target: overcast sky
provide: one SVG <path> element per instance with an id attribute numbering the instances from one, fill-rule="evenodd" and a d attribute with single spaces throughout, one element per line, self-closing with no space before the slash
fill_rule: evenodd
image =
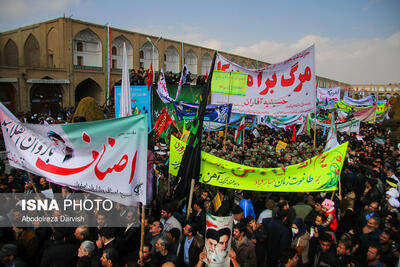
<path id="1" fill-rule="evenodd" d="M 145 33 L 186 42 L 245 56 L 270 63 L 277 63 L 308 47 L 314 43 L 316 50 L 316 74 L 322 76 L 351 84 L 362 83 L 386 84 L 400 82 L 400 0 L 298 0 L 220 1 L 216 0 L 188 1 L 179 1 L 91 0 L 0 0 L 0 32 L 5 31 L 59 17 L 72 15 L 72 18 L 103 25 L 108 23 L 113 27 Z"/>

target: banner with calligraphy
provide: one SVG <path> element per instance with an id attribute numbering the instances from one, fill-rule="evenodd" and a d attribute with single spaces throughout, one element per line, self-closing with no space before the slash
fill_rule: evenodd
<path id="1" fill-rule="evenodd" d="M 316 108 L 316 88 L 314 46 L 312 46 L 307 49 L 282 62 L 268 66 L 262 69 L 256 70 L 245 68 L 225 58 L 220 54 L 218 54 L 216 68 L 217 70 L 228 71 L 235 71 L 248 74 L 247 81 L 247 88 L 245 96 L 238 96 L 226 94 L 218 94 L 212 93 L 211 103 L 216 104 L 222 104 L 233 103 L 232 112 L 256 115 L 263 115 L 282 116 L 309 113 L 314 112 Z"/>
<path id="2" fill-rule="evenodd" d="M 317 87 L 317 98 L 318 102 L 323 104 L 327 106 L 329 108 L 333 108 L 335 103 L 340 100 L 340 91 L 341 87 L 329 88 L 327 88 Z"/>
<path id="3" fill-rule="evenodd" d="M 271 128 L 285 128 L 286 126 L 293 125 L 293 124 L 300 125 L 304 124 L 305 115 L 291 115 L 289 116 L 282 117 L 266 116 L 257 116 L 257 123 L 262 125 L 266 125 L 270 127 Z"/>
<path id="4" fill-rule="evenodd" d="M 346 154 L 348 143 L 347 142 L 335 148 L 323 153 L 298 164 L 284 167 L 272 168 L 256 168 L 239 164 L 225 160 L 205 152 L 201 152 L 202 161 L 200 168 L 200 182 L 211 185 L 236 189 L 258 191 L 295 192 L 328 191 L 336 190 L 337 184 Z M 171 138 L 170 151 L 170 162 L 169 171 L 173 176 L 177 173 L 186 144 L 175 138 Z"/>
<path id="5" fill-rule="evenodd" d="M 231 113 L 231 114 L 228 126 L 229 127 L 237 129 L 240 125 L 241 119 L 244 115 L 245 119 L 245 130 L 251 130 L 255 128 L 257 120 L 256 121 L 256 116 L 243 114 L 233 113 Z M 225 129 L 226 125 L 220 123 L 208 122 L 204 122 L 203 126 L 205 131 L 221 131 Z"/>
<path id="6" fill-rule="evenodd" d="M 22 169 L 46 178 L 50 182 L 67 186 L 79 190 L 85 191 L 105 197 L 125 205 L 131 205 L 137 202 L 146 203 L 147 151 L 148 136 L 147 131 L 147 114 L 143 114 L 121 118 L 82 123 L 66 124 L 57 124 L 47 125 L 22 123 L 11 118 L 4 112 L 5 107 L 1 104 L 0 109 L 1 128 L 8 153 L 8 159 L 11 166 Z"/>
<path id="7" fill-rule="evenodd" d="M 207 257 L 204 261 L 208 266 L 216 266 L 223 267 L 223 266 L 230 267 L 230 259 L 228 255 L 231 248 L 232 237 L 233 227 L 233 216 L 222 217 L 214 216 L 207 212 L 206 219 L 206 225 L 205 246 Z"/>
<path id="8" fill-rule="evenodd" d="M 132 86 L 131 84 L 130 88 L 131 92 L 131 105 L 132 111 L 139 110 L 141 114 L 142 113 L 146 113 L 151 114 L 151 89 L 150 87 L 148 91 L 146 85 L 138 86 Z M 115 111 L 116 117 L 119 117 L 119 112 L 121 93 L 121 86 L 115 86 L 114 88 L 115 100 Z M 149 118 L 148 123 L 148 131 L 150 131 L 152 127 L 151 126 L 151 121 Z"/>
<path id="9" fill-rule="evenodd" d="M 355 119 L 350 121 L 342 123 L 336 123 L 335 128 L 340 132 L 344 132 L 349 133 L 353 132 L 359 134 L 360 125 L 360 121 Z M 330 126 L 330 120 L 327 121 L 317 120 L 316 126 L 319 128 L 323 128 L 323 129 L 331 127 Z M 312 125 L 315 123 L 315 119 L 314 118 L 310 118 L 310 124 Z"/>
<path id="10" fill-rule="evenodd" d="M 229 71 L 214 71 L 212 79 L 212 88 L 211 92 L 217 94 L 227 94 L 239 96 L 246 96 L 247 80 L 248 74 L 244 73 Z"/>
<path id="11" fill-rule="evenodd" d="M 368 109 L 374 106 L 355 106 L 347 104 L 342 101 L 338 101 L 336 104 L 339 109 L 347 113 L 351 111 L 358 111 Z M 390 104 L 380 103 L 379 102 L 376 106 L 376 114 L 377 116 L 390 110 Z"/>
<path id="12" fill-rule="evenodd" d="M 361 99 L 354 99 L 350 97 L 345 96 L 343 99 L 343 102 L 349 105 L 356 106 L 369 106 L 374 105 L 374 103 L 373 96 L 371 95 L 366 97 L 365 97 Z"/>
<path id="13" fill-rule="evenodd" d="M 218 105 L 208 104 L 206 107 L 204 122 L 212 122 L 220 124 L 226 124 L 227 121 L 229 121 L 231 112 L 232 105 Z M 178 120 L 193 121 L 197 113 L 198 104 L 190 104 L 182 102 L 173 102 L 174 106 Z"/>

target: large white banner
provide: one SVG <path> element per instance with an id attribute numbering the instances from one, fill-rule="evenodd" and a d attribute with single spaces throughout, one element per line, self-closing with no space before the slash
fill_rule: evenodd
<path id="1" fill-rule="evenodd" d="M 83 123 L 46 125 L 22 123 L 7 115 L 7 109 L 0 103 L 0 115 L 2 131 L 8 154 L 8 159 L 11 166 L 25 170 L 44 177 L 51 182 L 102 196 L 125 205 L 131 205 L 137 202 L 146 202 L 147 152 L 147 114 L 126 117 L 122 118 Z"/>
<path id="2" fill-rule="evenodd" d="M 372 95 L 365 97 L 361 99 L 355 99 L 348 97 L 345 96 L 343 100 L 343 102 L 349 105 L 356 106 L 370 106 L 374 104 L 373 97 Z"/>
<path id="3" fill-rule="evenodd" d="M 316 91 L 315 68 L 314 45 L 307 49 L 280 63 L 274 64 L 258 70 L 248 69 L 228 60 L 219 54 L 217 55 L 216 70 L 236 71 L 248 73 L 246 96 L 239 96 L 212 93 L 211 103 L 215 104 L 222 104 L 233 103 L 232 112 L 256 115 L 262 115 L 283 116 L 308 113 L 316 111 Z"/>

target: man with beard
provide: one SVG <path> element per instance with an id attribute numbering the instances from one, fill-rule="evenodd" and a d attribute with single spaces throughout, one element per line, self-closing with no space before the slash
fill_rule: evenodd
<path id="1" fill-rule="evenodd" d="M 223 228 L 218 230 L 219 238 L 218 243 L 216 249 L 216 255 L 221 261 L 227 257 L 228 253 L 228 247 L 231 234 L 231 230 L 228 228 Z"/>
<path id="2" fill-rule="evenodd" d="M 213 263 L 217 262 L 216 253 L 216 249 L 218 242 L 219 238 L 218 231 L 214 229 L 209 228 L 206 232 L 206 245 L 207 257 L 209 261 L 209 262 Z"/>
<path id="3" fill-rule="evenodd" d="M 236 254 L 236 259 L 240 266 L 244 267 L 257 266 L 257 260 L 256 256 L 254 243 L 245 237 L 246 226 L 242 221 L 238 224 L 234 225 L 233 230 L 233 235 L 234 239 L 232 243 L 232 248 Z"/>
<path id="4" fill-rule="evenodd" d="M 143 246 L 142 253 L 142 259 L 138 258 L 137 263 L 135 266 L 140 267 L 154 267 L 158 266 L 152 257 L 152 246 L 150 243 L 146 242 L 145 242 Z"/>
<path id="5" fill-rule="evenodd" d="M 93 257 L 95 249 L 95 245 L 93 241 L 85 240 L 87 241 L 83 241 L 78 249 L 78 255 L 79 261 L 78 259 L 77 267 L 98 267 L 99 265 L 97 259 Z"/>
<path id="6" fill-rule="evenodd" d="M 171 245 L 169 239 L 166 237 L 162 236 L 162 237 L 158 239 L 155 246 L 156 252 L 154 255 L 154 259 L 158 266 L 160 266 L 166 262 L 172 262 L 176 264 L 177 260 L 177 256 L 173 253 L 171 249 Z"/>
<path id="7" fill-rule="evenodd" d="M 184 266 L 195 266 L 198 261 L 199 257 L 199 255 L 202 251 L 204 247 L 204 242 L 202 238 L 197 234 L 197 224 L 191 223 L 187 223 L 183 229 L 183 230 L 185 237 L 182 242 L 181 247 L 180 254 L 178 258 L 184 262 Z"/>

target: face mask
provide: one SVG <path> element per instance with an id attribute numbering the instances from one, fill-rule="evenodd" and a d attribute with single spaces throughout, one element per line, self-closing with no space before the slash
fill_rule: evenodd
<path id="1" fill-rule="evenodd" d="M 293 235 L 294 235 L 298 234 L 299 230 L 294 228 L 292 228 L 292 231 Z"/>

